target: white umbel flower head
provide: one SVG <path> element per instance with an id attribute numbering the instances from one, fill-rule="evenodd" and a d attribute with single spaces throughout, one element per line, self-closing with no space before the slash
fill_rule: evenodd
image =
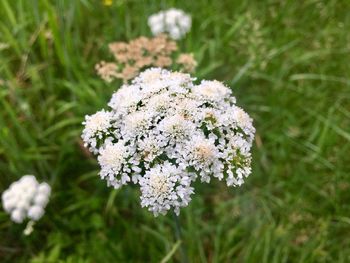
<path id="1" fill-rule="evenodd" d="M 144 207 L 148 207 L 149 211 L 153 212 L 155 216 L 166 213 L 169 209 L 174 209 L 175 213 L 179 215 L 179 207 L 187 206 L 190 201 L 190 196 L 193 192 L 193 188 L 190 186 L 191 178 L 189 175 L 183 175 L 183 171 L 168 162 L 166 162 L 161 165 L 157 165 L 146 172 L 144 176 L 140 179 L 141 195 L 141 205 Z"/>
<path id="2" fill-rule="evenodd" d="M 195 169 L 200 176 L 202 182 L 210 182 L 211 175 L 221 180 L 223 177 L 223 172 L 224 166 L 221 160 L 222 155 L 218 149 L 215 145 L 215 138 L 212 137 L 208 139 L 201 135 L 197 135 L 191 138 L 193 139 L 187 143 L 184 150 L 181 151 L 184 153 L 183 159 L 187 167 L 189 165 Z"/>
<path id="3" fill-rule="evenodd" d="M 98 140 L 104 139 L 103 138 L 103 136 L 108 136 L 108 131 L 112 126 L 112 118 L 113 116 L 111 112 L 107 112 L 104 110 L 102 110 L 90 116 L 87 115 L 83 124 L 85 127 L 82 134 L 82 137 L 84 141 L 89 141 L 90 148 L 90 151 L 97 153 L 97 146 Z"/>
<path id="4" fill-rule="evenodd" d="M 250 117 L 244 110 L 238 107 L 230 89 L 218 81 L 203 81 L 199 84 L 195 84 L 194 79 L 190 75 L 177 72 L 173 72 L 158 68 L 153 68 L 143 72 L 129 85 L 125 85 L 113 95 L 109 104 L 111 108 L 110 119 L 115 120 L 106 132 L 101 132 L 101 141 L 97 145 L 92 137 L 83 136 L 85 144 L 96 149 L 98 161 L 101 167 L 100 176 L 110 185 L 116 188 L 132 182 L 138 184 L 141 188 L 141 205 L 146 207 L 156 215 L 165 213 L 169 210 L 174 210 L 177 214 L 180 208 L 188 205 L 193 190 L 191 183 L 198 179 L 202 182 L 209 183 L 212 178 L 226 181 L 227 186 L 240 186 L 251 172 L 251 148 L 255 131 Z"/>
<path id="5" fill-rule="evenodd" d="M 19 180 L 11 184 L 9 188 L 2 193 L 2 201 L 3 207 L 6 212 L 11 215 L 11 220 L 16 223 L 21 223 L 27 218 L 31 219 L 35 221 L 39 220 L 44 214 L 44 210 L 48 202 L 51 191 L 51 187 L 47 183 L 43 183 L 39 184 L 36 179 L 33 175 L 25 175 Z"/>
<path id="6" fill-rule="evenodd" d="M 172 39 L 177 40 L 183 37 L 186 33 L 190 31 L 192 22 L 190 15 L 186 14 L 183 10 L 172 8 L 171 9 L 165 10 L 152 15 L 148 19 L 148 24 L 151 30 L 153 35 L 158 35 L 162 33 L 168 33 Z"/>
<path id="7" fill-rule="evenodd" d="M 98 161 L 101 167 L 100 175 L 102 179 L 106 179 L 109 185 L 111 185 L 117 188 L 131 181 L 129 176 L 131 169 L 129 168 L 127 160 L 128 160 L 131 153 L 131 148 L 124 145 L 125 141 L 120 141 L 115 144 L 109 143 L 103 148 L 100 150 L 100 154 L 98 157 Z"/>

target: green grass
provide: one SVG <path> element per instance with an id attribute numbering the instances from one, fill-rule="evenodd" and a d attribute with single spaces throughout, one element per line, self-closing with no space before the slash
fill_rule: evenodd
<path id="1" fill-rule="evenodd" d="M 193 14 L 193 27 L 189 35 L 179 43 L 183 51 L 194 53 L 199 62 L 197 77 L 222 80 L 232 87 L 238 101 L 254 118 L 257 131 L 252 174 L 241 188 L 228 188 L 222 182 L 196 186 L 196 194 L 189 207 L 182 209 L 181 216 L 183 239 L 191 262 L 350 262 L 350 34 L 350 3 L 346 0 L 322 0 L 212 1 L 207 0 L 185 1 L 141 1 L 114 0 L 111 7 L 103 6 L 100 1 L 84 0 L 47 1 L 43 0 L 1 0 L 0 8 L 0 192 L 24 174 L 35 174 L 39 180 L 46 180 L 53 185 L 53 194 L 45 216 L 38 222 L 31 236 L 25 237 L 22 232 L 24 226 L 11 223 L 7 214 L 0 212 L 0 262 L 159 262 L 163 259 L 172 262 L 180 262 L 179 243 L 174 239 L 172 215 L 156 217 L 140 207 L 137 189 L 129 186 L 116 191 L 105 186 L 105 182 L 99 179 L 97 160 L 88 157 L 79 143 L 83 117 L 105 106 L 112 93 L 120 84 L 107 85 L 94 74 L 94 64 L 100 60 L 108 58 L 107 43 L 117 40 L 127 40 L 142 35 L 151 35 L 145 21 L 149 15 L 163 8 L 175 6 Z"/>

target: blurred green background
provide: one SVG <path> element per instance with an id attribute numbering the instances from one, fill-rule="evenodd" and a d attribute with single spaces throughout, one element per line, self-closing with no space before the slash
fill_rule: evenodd
<path id="1" fill-rule="evenodd" d="M 0 262 L 143 262 L 180 262 L 180 253 L 173 234 L 173 223 L 171 215 L 156 217 L 140 206 L 138 188 L 126 187 L 116 191 L 106 187 L 105 182 L 99 179 L 97 161 L 87 155 L 79 140 L 84 116 L 105 107 L 113 91 L 119 87 L 121 83 L 106 84 L 95 75 L 94 64 L 109 57 L 107 43 L 119 40 L 129 40 L 142 35 L 150 36 L 146 17 L 162 9 L 173 7 L 181 8 L 193 16 L 192 30 L 179 44 L 182 51 L 193 52 L 199 63 L 196 74 L 198 78 L 217 79 L 231 86 L 238 102 L 254 119 L 257 132 L 253 155 L 253 173 L 241 188 L 229 188 L 222 182 L 214 181 L 210 184 L 196 185 L 196 192 L 190 206 L 181 210 L 184 244 L 192 262 L 350 262 L 350 2 L 346 0 L 309 0 L 299 1 L 287 0 L 211 1 L 207 0 L 185 1 L 141 1 L 113 0 L 111 5 L 104 5 L 102 1 L 79 0 L 0 0 L 0 192 L 24 174 L 35 174 L 40 181 L 46 180 L 53 186 L 53 194 L 45 215 L 36 225 L 33 233 L 26 238 L 22 233 L 24 226 L 13 224 L 1 208 L 0 215 Z"/>

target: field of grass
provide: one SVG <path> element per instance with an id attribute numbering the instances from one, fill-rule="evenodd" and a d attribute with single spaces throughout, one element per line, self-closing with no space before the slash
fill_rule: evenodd
<path id="1" fill-rule="evenodd" d="M 40 181 L 45 180 L 53 186 L 53 193 L 45 215 L 36 225 L 33 233 L 27 237 L 22 234 L 24 226 L 13 224 L 1 208 L 0 215 L 0 262 L 67 262 L 71 263 L 100 262 L 181 262 L 179 243 L 174 239 L 172 214 L 156 218 L 140 206 L 138 190 L 128 186 L 118 190 L 109 189 L 97 174 L 99 168 L 95 159 L 87 154 L 79 141 L 84 115 L 93 113 L 105 106 L 112 93 L 121 83 L 106 84 L 95 75 L 94 63 L 109 57 L 107 43 L 118 40 L 128 40 L 142 35 L 151 36 L 146 22 L 149 15 L 164 8 L 178 7 L 191 14 L 193 19 L 192 31 L 178 44 L 184 52 L 193 52 L 199 63 L 196 74 L 198 78 L 217 79 L 231 86 L 239 104 L 253 117 L 257 131 L 253 154 L 253 173 L 241 188 L 229 188 L 222 182 L 214 181 L 210 184 L 196 185 L 196 193 L 189 207 L 182 209 L 180 217 L 184 244 L 191 262 L 350 262 L 350 2 L 346 0 L 315 0 L 295 1 L 291 0 L 159 1 L 114 0 L 112 6 L 104 6 L 101 1 L 83 0 L 48 1 L 44 0 L 0 0 L 0 193 L 24 174 L 35 174 Z"/>

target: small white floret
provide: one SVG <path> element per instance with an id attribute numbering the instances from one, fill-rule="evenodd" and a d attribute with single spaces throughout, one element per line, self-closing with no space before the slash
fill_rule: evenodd
<path id="1" fill-rule="evenodd" d="M 35 206 L 31 206 L 28 211 L 28 217 L 31 219 L 35 221 L 39 220 L 43 215 L 44 213 L 44 211 L 42 207 L 38 205 L 33 205 Z"/>
<path id="2" fill-rule="evenodd" d="M 25 218 L 25 212 L 23 210 L 19 209 L 16 209 L 11 212 L 11 220 L 16 223 L 22 223 Z"/>
<path id="3" fill-rule="evenodd" d="M 50 195 L 51 191 L 51 188 L 49 184 L 48 186 L 48 184 L 44 182 L 45 183 L 41 183 L 38 188 L 38 193 L 46 195 Z"/>
<path id="4" fill-rule="evenodd" d="M 43 193 L 39 193 L 35 196 L 34 201 L 34 202 L 37 206 L 38 205 L 42 207 L 45 207 L 47 204 L 49 200 L 48 199 L 48 195 Z"/>

